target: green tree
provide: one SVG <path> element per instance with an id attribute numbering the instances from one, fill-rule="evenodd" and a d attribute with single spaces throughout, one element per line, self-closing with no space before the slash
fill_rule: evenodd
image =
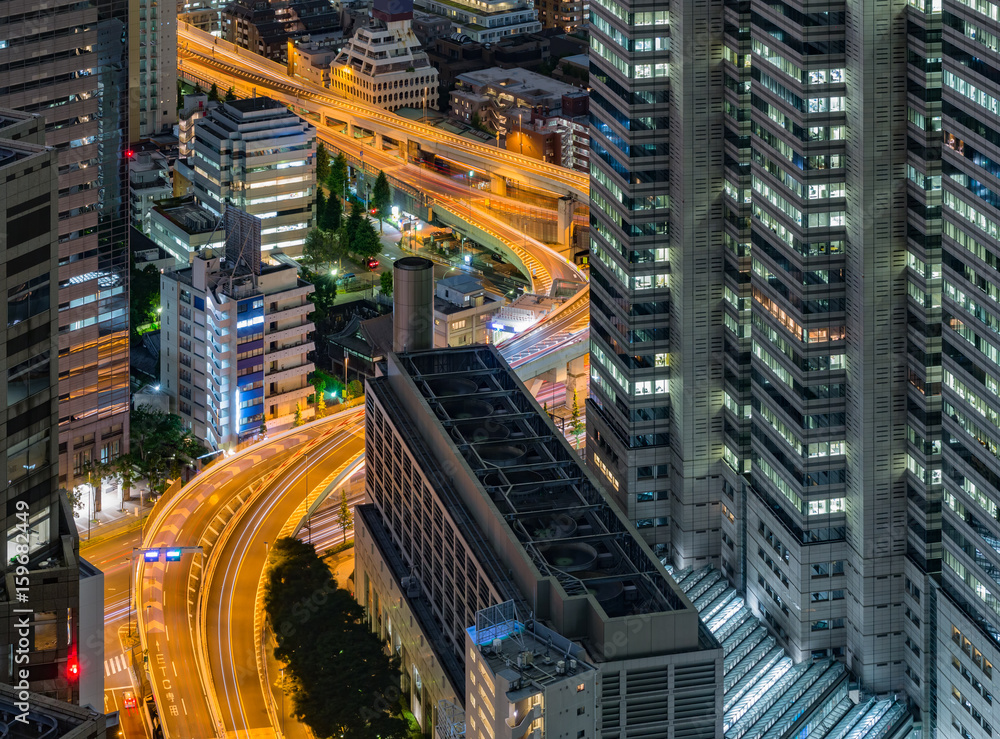
<path id="1" fill-rule="evenodd" d="M 383 223 L 389 216 L 391 212 L 392 198 L 392 191 L 389 183 L 384 171 L 380 171 L 373 188 L 370 202 L 371 208 L 375 210 L 376 217 L 378 218 L 380 227 L 380 233 L 383 233 Z"/>
<path id="2" fill-rule="evenodd" d="M 391 269 L 387 269 L 380 274 L 380 285 L 382 294 L 388 297 L 392 296 L 393 292 L 393 273 Z"/>
<path id="3" fill-rule="evenodd" d="M 331 163 L 327 181 L 331 196 L 346 200 L 347 194 L 348 172 L 348 164 L 346 156 L 343 152 L 339 152 Z"/>
<path id="4" fill-rule="evenodd" d="M 200 95 L 204 93 L 204 91 L 200 83 L 201 82 L 196 82 L 194 89 L 194 94 L 196 95 Z"/>
<path id="5" fill-rule="evenodd" d="M 184 87 L 183 83 L 179 78 L 177 81 L 177 110 L 179 111 L 183 108 Z"/>
<path id="6" fill-rule="evenodd" d="M 322 221 L 326 210 L 328 206 L 328 201 L 323 188 L 317 188 L 317 191 L 315 205 L 315 222 L 317 227 L 322 228 Z"/>
<path id="7" fill-rule="evenodd" d="M 121 454 L 111 462 L 111 475 L 122 486 L 122 502 L 131 501 L 131 490 L 142 476 L 135 455 L 131 452 L 125 454 Z"/>
<path id="8" fill-rule="evenodd" d="M 574 388 L 572 399 L 571 414 L 571 430 L 573 433 L 576 441 L 578 441 L 579 435 L 584 429 L 584 425 L 581 420 L 577 392 Z"/>
<path id="9" fill-rule="evenodd" d="M 365 216 L 355 235 L 351 245 L 351 251 L 355 254 L 362 258 L 375 257 L 381 252 L 381 242 L 379 236 L 371 219 Z"/>
<path id="10" fill-rule="evenodd" d="M 325 230 L 335 232 L 340 228 L 342 217 L 342 205 L 340 199 L 331 192 L 330 198 L 325 200 L 325 205 L 321 218 L 318 213 L 317 219 L 319 226 Z"/>
<path id="11" fill-rule="evenodd" d="M 346 488 L 341 490 L 341 496 L 338 509 L 336 515 L 336 520 L 342 529 L 343 537 L 342 541 L 346 543 L 346 533 L 348 529 L 353 529 L 353 514 L 347 496 Z"/>
<path id="12" fill-rule="evenodd" d="M 227 91 L 225 97 L 225 102 L 231 102 L 236 100 L 237 98 L 234 88 L 231 86 Z"/>
<path id="13" fill-rule="evenodd" d="M 86 493 L 93 502 L 93 509 L 90 513 L 93 520 L 93 514 L 102 510 L 102 498 L 101 489 L 103 480 L 110 476 L 110 464 L 88 459 L 84 461 L 81 467 L 83 475 L 86 478 L 88 485 L 95 489 Z"/>
<path id="14" fill-rule="evenodd" d="M 323 143 L 319 143 L 316 150 L 316 178 L 318 183 L 326 183 L 329 179 L 331 168 L 329 155 L 325 146 Z"/>
<path id="15" fill-rule="evenodd" d="M 304 273 L 305 279 L 314 285 L 314 292 L 309 295 L 309 300 L 313 303 L 314 309 L 309 318 L 316 326 L 316 335 L 323 335 L 332 330 L 330 316 L 335 304 L 337 290 L 336 285 L 336 280 L 328 271 L 315 273 L 308 270 Z"/>
<path id="16" fill-rule="evenodd" d="M 341 254 L 339 245 L 340 237 L 338 233 L 315 228 L 307 234 L 306 242 L 303 248 L 303 260 L 310 270 L 316 273 L 329 273 L 336 266 Z"/>
<path id="17" fill-rule="evenodd" d="M 213 82 L 210 88 L 208 95 L 208 100 L 211 102 L 220 102 L 220 96 L 217 84 Z"/>
<path id="18" fill-rule="evenodd" d="M 156 322 L 158 318 L 157 310 L 160 304 L 160 273 L 154 266 L 148 265 L 140 270 L 132 268 L 130 284 L 130 326 L 133 338 L 138 337 L 138 328 L 146 324 Z"/>
<path id="19" fill-rule="evenodd" d="M 139 473 L 148 480 L 151 491 L 157 493 L 165 491 L 169 479 L 179 477 L 184 468 L 193 464 L 195 459 L 206 453 L 207 449 L 183 423 L 179 416 L 144 406 L 138 406 L 130 413 L 130 449 L 135 458 Z"/>
<path id="20" fill-rule="evenodd" d="M 366 218 L 362 207 L 359 203 L 353 202 L 349 216 L 343 220 L 339 231 L 340 243 L 342 249 L 345 254 L 357 251 L 355 245 L 359 238 L 362 227 Z"/>
<path id="21" fill-rule="evenodd" d="M 364 394 L 364 389 L 362 383 L 356 379 L 351 381 L 346 385 L 345 395 L 347 400 L 351 400 L 360 397 Z"/>
<path id="22" fill-rule="evenodd" d="M 297 402 L 296 404 L 294 418 L 292 426 L 297 427 L 304 425 L 304 421 L 302 416 L 300 404 Z"/>
<path id="23" fill-rule="evenodd" d="M 311 545 L 292 538 L 281 538 L 269 551 L 269 565 L 266 573 L 264 608 L 276 639 L 275 657 L 287 663 L 294 714 L 318 737 L 336 737 L 346 739 L 407 739 L 409 733 L 405 720 L 391 714 L 399 696 L 400 671 L 398 658 L 387 655 L 380 638 L 368 626 L 363 608 L 348 591 L 341 589 Z"/>
<path id="24" fill-rule="evenodd" d="M 316 409 L 315 418 L 322 418 L 326 416 L 326 404 L 325 397 L 324 393 L 321 392 L 316 395 Z"/>

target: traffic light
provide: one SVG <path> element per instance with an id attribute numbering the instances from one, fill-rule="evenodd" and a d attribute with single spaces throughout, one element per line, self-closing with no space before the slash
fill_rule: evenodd
<path id="1" fill-rule="evenodd" d="M 165 552 L 165 560 L 168 562 L 175 562 L 181 559 L 182 549 L 167 549 Z"/>
<path id="2" fill-rule="evenodd" d="M 147 562 L 158 562 L 160 557 L 160 549 L 146 549 L 143 553 L 144 560 Z"/>
<path id="3" fill-rule="evenodd" d="M 76 654 L 71 654 L 68 659 L 67 664 L 67 680 L 73 683 L 78 682 L 80 670 L 79 663 L 75 655 Z"/>
<path id="4" fill-rule="evenodd" d="M 130 149 L 125 150 L 125 157 L 129 159 L 133 158 L 134 154 L 134 150 Z"/>

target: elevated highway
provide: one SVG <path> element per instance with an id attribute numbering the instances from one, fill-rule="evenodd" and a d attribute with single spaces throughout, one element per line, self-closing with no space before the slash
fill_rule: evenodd
<path id="1" fill-rule="evenodd" d="M 581 200 L 589 198 L 589 177 L 585 174 L 480 143 L 419 122 L 408 120 L 375 106 L 337 96 L 332 90 L 302 79 L 289 77 L 285 66 L 218 38 L 178 20 L 179 59 L 185 64 L 210 68 L 254 85 L 259 94 L 293 95 L 297 107 L 321 116 L 324 123 L 342 124 L 352 136 L 356 129 L 369 132 L 377 138 L 387 138 L 398 143 L 404 152 L 412 146 L 426 152 L 456 159 L 473 166 L 488 169 L 493 176 L 520 181 L 558 197 L 571 195 Z"/>

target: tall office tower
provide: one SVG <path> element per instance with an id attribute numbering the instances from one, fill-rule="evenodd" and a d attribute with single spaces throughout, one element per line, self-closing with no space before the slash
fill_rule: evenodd
<path id="1" fill-rule="evenodd" d="M 32 689 L 67 701 L 78 698 L 79 686 L 66 671 L 71 660 L 78 661 L 80 564 L 78 558 L 79 542 L 68 499 L 59 493 L 58 444 L 58 314 L 56 301 L 58 276 L 58 151 L 45 145 L 45 123 L 41 116 L 2 109 L 0 113 L 0 220 L 4 225 L 0 267 L 6 301 L 0 304 L 0 320 L 4 320 L 0 343 L 0 411 L 0 455 L 5 461 L 6 475 L 0 489 L 0 521 L 4 535 L 4 577 L 0 582 L 0 643 L 8 647 L 0 664 L 0 682 L 14 685 L 20 681 L 22 664 Z M 24 661 L 15 661 L 13 649 L 25 637 Z M 31 628 L 18 628 L 26 612 Z M 14 568 L 24 566 L 23 576 Z"/>
<path id="2" fill-rule="evenodd" d="M 279 249 L 293 256 L 300 255 L 307 235 L 314 223 L 316 129 L 288 110 L 285 105 L 269 98 L 259 97 L 227 102 L 211 110 L 195 124 L 192 156 L 176 162 L 174 171 L 192 184 L 190 192 L 203 207 L 220 216 L 226 205 L 233 205 L 262 220 L 262 250 Z"/>
<path id="3" fill-rule="evenodd" d="M 134 142 L 165 132 L 169 133 L 178 120 L 177 102 L 177 7 L 169 2 L 161 6 L 156 0 L 130 0 L 129 36 L 137 41 L 129 45 L 129 141 Z"/>
<path id="4" fill-rule="evenodd" d="M 951 663 L 996 664 L 1000 618 L 996 504 L 997 477 L 989 470 L 992 381 L 991 277 L 999 225 L 995 159 L 1000 136 L 990 122 L 999 100 L 995 5 L 952 3 L 856 3 L 810 7 L 770 0 L 764 2 L 672 5 L 669 64 L 654 51 L 667 45 L 666 14 L 639 6 L 595 3 L 592 27 L 592 386 L 588 414 L 590 465 L 606 477 L 624 509 L 679 567 L 703 561 L 720 565 L 796 661 L 843 658 L 865 690 L 906 692 L 921 711 L 924 729 L 982 734 L 991 701 Z"/>
<path id="5" fill-rule="evenodd" d="M 128 443 L 128 346 L 127 49 L 127 0 L 91 0 L 83 3 L 59 0 L 43 9 L 30 2 L 4 2 L 0 8 L 0 22 L 5 28 L 0 67 L 0 106 L 43 114 L 48 128 L 47 144 L 59 150 L 59 269 L 60 482 L 68 488 L 76 484 L 86 460 L 114 458 Z"/>
<path id="6" fill-rule="evenodd" d="M 997 266 L 1000 262 L 1000 7 L 995 3 L 913 2 L 906 10 L 909 25 L 907 207 L 907 279 L 910 338 L 908 347 L 907 556 L 904 586 L 905 629 L 912 648 L 904 651 L 908 679 L 924 692 L 938 736 L 986 737 L 998 731 L 994 667 L 1000 665 L 1000 403 L 998 386 L 1000 354 Z"/>

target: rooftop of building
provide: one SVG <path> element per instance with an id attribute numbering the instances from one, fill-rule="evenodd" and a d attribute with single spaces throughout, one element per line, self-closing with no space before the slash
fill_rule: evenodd
<path id="1" fill-rule="evenodd" d="M 219 217 L 196 202 L 192 196 L 166 199 L 159 202 L 153 207 L 153 211 L 162 215 L 189 235 L 208 233 L 218 228 L 221 234 L 223 232 Z"/>
<path id="2" fill-rule="evenodd" d="M 458 81 L 475 87 L 488 86 L 503 88 L 507 92 L 523 96 L 559 96 L 580 93 L 578 88 L 533 71 L 518 67 L 510 68 L 492 67 L 485 69 L 465 72 L 457 77 Z"/>
<path id="3" fill-rule="evenodd" d="M 252 97 L 225 102 L 225 106 L 230 107 L 241 113 L 248 113 L 269 110 L 287 110 L 287 107 L 282 103 L 267 97 Z"/>
<path id="4" fill-rule="evenodd" d="M 390 387 L 396 386 L 395 376 L 404 375 L 422 399 L 419 405 L 406 399 L 404 406 L 414 411 L 425 404 L 429 410 L 427 420 L 421 419 L 422 432 L 410 440 L 413 445 L 428 443 L 442 454 L 458 452 L 478 483 L 480 499 L 467 501 L 482 516 L 485 509 L 509 530 L 503 546 L 516 542 L 516 549 L 507 548 L 506 566 L 517 569 L 522 586 L 535 589 L 542 580 L 552 583 L 552 594 L 567 614 L 573 612 L 586 624 L 585 633 L 565 635 L 585 640 L 595 658 L 603 654 L 602 640 L 620 619 L 642 614 L 653 627 L 643 642 L 627 648 L 635 654 L 654 654 L 669 651 L 717 648 L 718 644 L 699 621 L 695 610 L 617 507 L 493 347 L 475 346 L 390 355 L 387 372 Z M 521 561 L 530 561 L 535 583 L 525 581 Z M 681 617 L 685 626 L 672 626 L 658 620 Z M 498 535 L 492 524 L 481 518 L 479 526 L 492 529 L 489 539 Z M 581 615 L 586 606 L 598 616 L 596 622 Z M 380 401 L 384 395 L 379 379 L 373 386 Z M 538 602 L 539 613 L 557 607 Z M 440 444 L 453 445 L 454 452 L 443 452 Z"/>
<path id="5" fill-rule="evenodd" d="M 533 620 L 521 622 L 512 603 L 508 602 L 495 605 L 477 613 L 477 625 L 468 627 L 467 632 L 472 643 L 480 648 L 479 653 L 493 675 L 502 677 L 510 683 L 512 691 L 507 693 L 508 700 L 514 702 L 543 688 L 568 680 L 574 680 L 579 674 L 595 669 L 585 659 L 587 654 L 580 646 Z"/>
<path id="6" fill-rule="evenodd" d="M 29 723 L 25 724 L 15 720 L 0 719 L 0 735 L 7 739 L 37 739 L 44 736 L 53 739 L 71 739 L 77 737 L 105 737 L 106 716 L 88 706 L 83 707 L 48 697 L 38 693 L 31 693 L 27 702 L 29 706 Z M 20 693 L 13 687 L 0 682 L 0 713 L 12 718 L 22 713 L 16 704 L 21 702 Z"/>

